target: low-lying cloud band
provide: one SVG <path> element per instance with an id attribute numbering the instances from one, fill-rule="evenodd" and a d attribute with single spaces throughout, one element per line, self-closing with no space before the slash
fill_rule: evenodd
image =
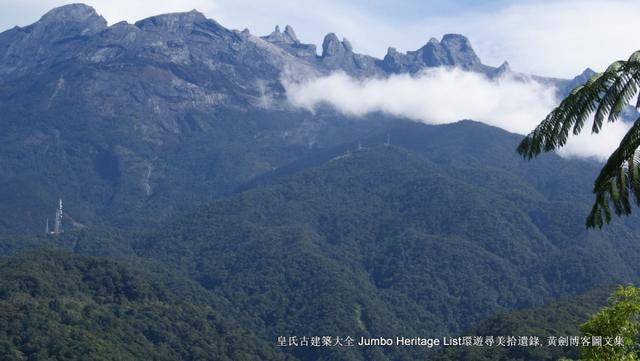
<path id="1" fill-rule="evenodd" d="M 480 73 L 464 71 L 457 68 L 432 68 L 413 76 L 406 74 L 394 75 L 387 78 L 355 79 L 341 72 L 301 82 L 284 81 L 288 98 L 293 105 L 313 111 L 319 104 L 329 104 L 346 115 L 361 116 L 374 112 L 380 112 L 429 124 L 445 124 L 467 119 L 475 120 L 519 134 L 528 134 L 558 103 L 555 88 L 536 81 L 507 74 L 491 79 Z M 629 127 L 625 122 L 609 124 L 595 137 L 587 132 L 572 138 L 559 153 L 564 156 L 594 157 L 604 159 L 614 150 Z"/>

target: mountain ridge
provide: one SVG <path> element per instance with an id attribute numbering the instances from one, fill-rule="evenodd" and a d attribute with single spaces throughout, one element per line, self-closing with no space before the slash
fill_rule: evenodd
<path id="1" fill-rule="evenodd" d="M 71 28 L 80 36 L 90 36 L 117 26 L 133 25 L 143 30 L 159 27 L 171 32 L 184 31 L 189 32 L 200 23 L 209 22 L 243 37 L 260 39 L 280 47 L 296 58 L 309 61 L 318 60 L 316 66 L 323 64 L 326 70 L 333 71 L 340 69 L 357 76 L 367 76 L 400 73 L 414 73 L 426 68 L 441 66 L 457 66 L 463 69 L 481 72 L 491 76 L 497 75 L 499 69 L 503 72 L 505 68 L 487 66 L 481 62 L 467 38 L 460 34 L 445 34 L 440 41 L 432 37 L 418 50 L 400 53 L 390 46 L 386 55 L 381 59 L 364 54 L 355 53 L 350 43 L 345 37 L 341 42 L 334 33 L 328 33 L 323 40 L 321 55 L 316 54 L 316 45 L 302 43 L 297 37 L 292 27 L 287 25 L 282 33 L 277 25 L 271 34 L 258 37 L 251 35 L 248 29 L 244 31 L 228 30 L 214 20 L 208 18 L 202 13 L 196 10 L 155 15 L 137 21 L 133 24 L 121 22 L 108 26 L 105 19 L 99 15 L 94 8 L 77 2 L 76 4 L 64 5 L 47 12 L 38 22 L 25 27 L 15 27 L 0 34 L 12 32 L 28 32 L 42 24 L 49 23 L 84 23 L 91 26 L 85 29 Z"/>
<path id="2" fill-rule="evenodd" d="M 230 193 L 253 178 L 326 150 L 376 134 L 398 118 L 375 113 L 362 119 L 344 116 L 328 108 L 312 113 L 293 107 L 288 101 L 282 77 L 302 79 L 343 71 L 355 77 L 378 76 L 417 71 L 430 66 L 459 66 L 493 75 L 510 70 L 483 66 L 465 37 L 447 34 L 441 41 L 431 40 L 422 49 L 409 53 L 390 52 L 392 58 L 379 59 L 356 53 L 348 41 L 329 34 L 325 39 L 322 54 L 316 54 L 316 45 L 302 43 L 290 26 L 259 38 L 248 31 L 230 30 L 196 11 L 151 16 L 132 24 L 120 22 L 109 26 L 90 6 L 75 4 L 54 9 L 32 25 L 0 32 L 0 124 L 7 131 L 0 136 L 5 173 L 0 174 L 0 183 L 11 201 L 0 206 L 0 227 L 6 231 L 39 229 L 46 219 L 48 206 L 63 197 L 72 217 L 79 224 L 105 224 L 144 227 L 162 222 L 170 215 Z"/>

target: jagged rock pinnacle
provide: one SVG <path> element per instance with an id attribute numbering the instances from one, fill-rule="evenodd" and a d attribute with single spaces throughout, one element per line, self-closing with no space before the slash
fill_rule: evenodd
<path id="1" fill-rule="evenodd" d="M 285 31 L 281 32 L 279 25 L 275 25 L 275 29 L 272 33 L 262 38 L 273 43 L 295 44 L 300 43 L 292 27 L 288 25 L 285 26 Z"/>
<path id="2" fill-rule="evenodd" d="M 322 57 L 333 56 L 339 54 L 343 48 L 337 36 L 333 33 L 328 33 L 325 37 L 323 41 L 322 48 Z"/>
<path id="3" fill-rule="evenodd" d="M 500 74 L 504 73 L 511 72 L 511 69 L 509 64 L 508 61 L 504 61 L 496 70 L 496 72 Z"/>
<path id="4" fill-rule="evenodd" d="M 290 25 L 286 25 L 285 27 L 284 36 L 286 36 L 288 39 L 289 40 L 294 43 L 299 43 L 299 41 L 294 30 Z"/>
<path id="5" fill-rule="evenodd" d="M 427 66 L 432 67 L 434 66 L 449 65 L 449 62 L 447 56 L 446 51 L 442 44 L 435 38 L 431 38 L 423 47 L 416 52 L 417 57 L 421 61 Z"/>
<path id="6" fill-rule="evenodd" d="M 322 57 L 331 57 L 340 55 L 346 53 L 352 52 L 352 47 L 349 41 L 345 39 L 341 42 L 338 38 L 335 33 L 330 33 L 325 36 L 323 41 L 322 48 Z"/>
<path id="7" fill-rule="evenodd" d="M 353 50 L 353 48 L 351 44 L 347 38 L 343 38 L 342 44 L 343 44 L 344 49 L 348 52 L 352 52 Z"/>

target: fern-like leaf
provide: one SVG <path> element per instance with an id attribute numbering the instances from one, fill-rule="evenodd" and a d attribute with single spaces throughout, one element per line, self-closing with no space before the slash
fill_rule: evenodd
<path id="1" fill-rule="evenodd" d="M 524 138 L 517 148 L 517 152 L 526 159 L 531 159 L 543 152 L 552 151 L 564 146 L 568 140 L 570 131 L 576 135 L 581 132 L 587 119 L 593 114 L 592 132 L 597 133 L 601 130 L 605 119 L 610 123 L 617 121 L 625 106 L 630 105 L 640 88 L 640 51 L 636 51 L 625 61 L 615 61 L 604 72 L 596 74 L 583 85 L 577 87 L 528 135 Z M 640 118 L 638 118 L 620 143 L 619 147 L 610 156 L 594 183 L 595 202 L 586 220 L 587 227 L 601 227 L 612 220 L 612 208 L 616 215 L 629 215 L 632 211 L 631 198 L 640 206 Z M 640 109 L 640 95 L 634 105 Z"/>

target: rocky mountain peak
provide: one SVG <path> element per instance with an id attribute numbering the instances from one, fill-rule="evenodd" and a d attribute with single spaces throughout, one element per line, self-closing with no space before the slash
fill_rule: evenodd
<path id="1" fill-rule="evenodd" d="M 345 53 L 352 52 L 352 47 L 350 43 L 345 39 L 341 42 L 335 33 L 330 33 L 325 36 L 323 41 L 322 48 L 322 57 L 330 57 L 337 56 L 341 55 Z"/>
<path id="2" fill-rule="evenodd" d="M 591 78 L 591 77 L 597 73 L 596 71 L 590 68 L 586 68 L 579 76 L 584 78 L 587 79 Z"/>
<path id="3" fill-rule="evenodd" d="M 445 34 L 440 42 L 437 38 L 430 38 L 428 42 L 422 47 L 415 51 L 408 51 L 406 54 L 398 52 L 395 48 L 389 48 L 386 55 L 383 60 L 382 64 L 386 71 L 394 73 L 401 72 L 415 73 L 424 68 L 444 66 L 456 66 L 465 69 L 478 69 L 483 68 L 480 60 L 475 53 L 468 39 L 462 35 L 456 34 Z"/>
<path id="4" fill-rule="evenodd" d="M 433 37 L 421 48 L 415 52 L 408 52 L 407 55 L 411 57 L 415 57 L 417 62 L 422 62 L 426 67 L 445 66 L 458 66 L 467 69 L 473 68 L 481 64 L 480 60 L 475 53 L 468 39 L 462 35 L 456 34 L 445 34 L 440 42 Z"/>
<path id="5" fill-rule="evenodd" d="M 566 96 L 572 90 L 577 86 L 581 85 L 587 82 L 597 72 L 590 68 L 586 68 L 583 72 L 567 82 L 563 88 L 565 93 L 561 93 L 561 96 Z"/>
<path id="6" fill-rule="evenodd" d="M 41 21 L 46 22 L 57 22 L 74 21 L 78 22 L 87 21 L 98 21 L 106 23 L 106 21 L 96 12 L 94 8 L 84 4 L 71 4 L 55 8 L 51 10 L 41 17 Z"/>
<path id="7" fill-rule="evenodd" d="M 207 21 L 213 21 L 207 19 L 204 14 L 196 10 L 193 10 L 188 12 L 174 13 L 164 14 L 147 18 L 139 21 L 134 24 L 139 28 L 145 30 L 149 30 L 158 29 L 167 30 L 171 32 L 178 32 L 184 29 L 192 29 L 195 24 Z"/>
<path id="8" fill-rule="evenodd" d="M 288 40 L 289 40 L 294 43 L 298 43 L 299 41 L 294 30 L 290 25 L 286 25 L 285 28 L 284 34 Z"/>
<path id="9" fill-rule="evenodd" d="M 353 52 L 353 48 L 350 42 L 347 38 L 343 38 L 342 44 L 344 48 L 347 52 Z"/>
<path id="10" fill-rule="evenodd" d="M 280 26 L 276 25 L 275 29 L 272 33 L 267 36 L 262 37 L 263 39 L 272 43 L 295 44 L 300 43 L 292 27 L 288 25 L 285 26 L 285 31 L 281 33 Z"/>
<path id="11" fill-rule="evenodd" d="M 467 69 L 480 64 L 481 62 L 473 49 L 469 40 L 465 36 L 458 34 L 447 34 L 443 36 L 441 43 L 442 47 L 446 50 L 451 65 L 459 65 Z"/>
<path id="12" fill-rule="evenodd" d="M 32 26 L 32 28 L 48 29 L 42 32 L 54 37 L 60 33 L 69 34 L 71 33 L 85 35 L 93 34 L 99 32 L 107 27 L 107 21 L 95 11 L 95 9 L 87 5 L 81 4 L 72 4 L 55 8 L 43 15 L 41 19 Z"/>
<path id="13" fill-rule="evenodd" d="M 445 65 L 450 65 L 448 59 L 446 50 L 440 42 L 436 38 L 432 38 L 421 48 L 415 52 L 409 52 L 408 55 L 416 55 L 417 61 L 421 61 L 425 65 L 428 67 L 433 67 Z"/>
<path id="14" fill-rule="evenodd" d="M 501 75 L 506 73 L 510 73 L 511 71 L 511 69 L 509 63 L 506 61 L 505 61 L 497 68 L 495 72 L 497 75 Z"/>
<path id="15" fill-rule="evenodd" d="M 110 27 L 101 36 L 90 39 L 91 36 L 107 29 L 106 21 L 89 6 L 81 4 L 72 4 L 55 9 L 46 14 L 40 21 L 28 27 L 7 31 L 0 39 L 0 49 L 12 49 L 0 55 L 0 60 L 6 59 L 4 74 L 24 70 L 29 66 L 36 66 L 43 61 L 54 61 L 54 54 L 102 62 L 121 55 L 124 49 L 155 49 L 154 54 L 163 51 L 166 59 L 186 65 L 194 55 L 188 52 L 198 51 L 199 46 L 205 42 L 213 42 L 202 49 L 201 59 L 207 59 L 211 47 L 219 47 L 219 55 L 225 59 L 235 59 L 238 51 L 250 53 L 258 46 L 266 55 L 270 65 L 295 64 L 306 68 L 311 67 L 324 72 L 339 70 L 358 76 L 381 76 L 394 73 L 416 73 L 428 67 L 451 66 L 493 74 L 498 69 L 482 65 L 467 38 L 458 34 L 446 34 L 440 39 L 432 38 L 420 49 L 403 53 L 390 48 L 383 60 L 355 52 L 348 39 L 341 39 L 333 33 L 327 34 L 323 40 L 321 56 L 317 53 L 315 45 L 301 43 L 292 27 L 287 25 L 282 29 L 278 25 L 270 35 L 260 37 L 273 45 L 257 43 L 248 31 L 230 31 L 196 10 L 188 12 L 164 14 L 140 20 L 133 25 L 123 24 Z M 295 58 L 283 57 L 282 50 Z M 175 44 L 189 44 L 188 49 Z M 189 42 L 198 37 L 197 44 Z M 233 65 L 241 66 L 243 60 Z M 168 41 L 158 43 L 159 38 Z M 232 48 L 234 53 L 226 54 Z M 64 39 L 74 41 L 60 42 Z M 244 55 L 246 60 L 252 56 Z M 54 46 L 42 47 L 43 44 Z"/>

